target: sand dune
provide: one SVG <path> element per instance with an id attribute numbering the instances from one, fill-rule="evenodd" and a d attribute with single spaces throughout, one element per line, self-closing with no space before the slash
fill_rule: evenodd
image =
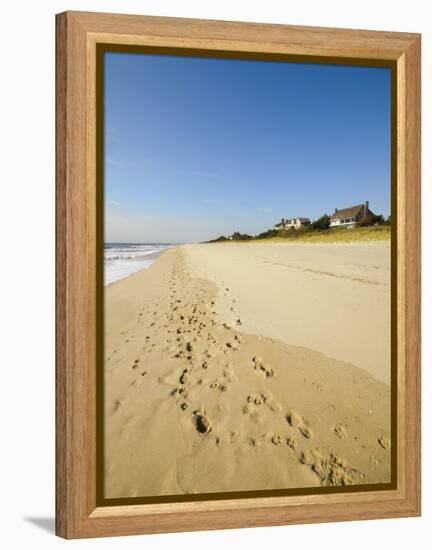
<path id="1" fill-rule="evenodd" d="M 370 315 L 377 315 L 376 327 L 385 332 L 378 320 L 386 317 L 387 250 L 374 247 L 354 253 L 349 245 L 342 256 L 317 244 L 301 248 L 274 249 L 273 245 L 224 245 L 190 245 L 167 251 L 149 268 L 105 288 L 106 335 L 105 388 L 105 497 L 147 496 L 389 482 L 390 478 L 390 396 L 386 355 L 375 333 L 368 342 L 352 339 L 356 350 L 366 348 L 354 362 L 346 340 L 353 332 L 332 322 L 322 325 L 319 331 L 313 320 L 332 301 L 332 313 L 338 315 L 346 298 L 358 310 L 351 323 L 354 331 L 371 329 L 362 325 L 368 300 Z M 335 325 L 339 331 L 334 342 L 330 342 Z M 285 288 L 281 277 L 287 277 Z M 336 296 L 328 296 L 336 288 Z"/>

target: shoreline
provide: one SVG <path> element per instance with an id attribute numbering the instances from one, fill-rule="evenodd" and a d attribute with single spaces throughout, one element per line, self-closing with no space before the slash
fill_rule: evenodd
<path id="1" fill-rule="evenodd" d="M 123 275 L 110 282 L 106 282 L 107 270 L 109 264 L 104 256 L 104 288 L 105 288 L 121 280 L 129 277 L 144 270 L 148 269 L 156 262 L 159 257 L 164 251 L 179 245 L 167 245 L 167 247 L 163 249 L 154 251 L 150 253 L 144 254 L 143 256 L 132 259 L 123 259 L 123 265 L 127 265 L 131 266 L 126 271 L 123 271 Z M 150 265 L 142 265 L 136 270 L 129 271 L 134 264 L 134 262 L 138 262 L 142 264 L 142 262 L 148 263 Z M 144 244 L 141 246 L 152 246 Z M 117 267 L 117 277 L 118 275 L 118 265 Z"/>
<path id="2" fill-rule="evenodd" d="M 235 289 L 219 284 L 202 274 L 205 248 L 212 245 L 183 245 L 164 251 L 150 267 L 105 287 L 106 309 L 105 420 L 106 498 L 210 492 L 389 482 L 390 478 L 390 387 L 358 367 L 307 348 L 288 344 L 257 332 L 248 334 L 243 323 L 232 322 L 220 304 L 225 302 L 233 307 L 239 300 Z M 220 266 L 227 274 L 230 263 Z M 239 304 L 240 315 L 247 318 Z"/>
<path id="3" fill-rule="evenodd" d="M 274 238 L 246 240 L 244 241 L 237 241 L 227 240 L 222 243 L 210 242 L 202 242 L 170 245 L 169 247 L 159 252 L 155 252 L 155 259 L 148 258 L 152 260 L 152 262 L 149 266 L 143 267 L 121 278 L 107 284 L 105 287 L 112 285 L 123 279 L 130 277 L 142 271 L 144 271 L 152 267 L 159 257 L 168 250 L 183 247 L 200 245 L 215 244 L 255 245 L 258 244 L 268 245 L 307 246 L 328 246 L 332 247 L 336 245 L 339 246 L 368 246 L 381 245 L 385 241 L 390 240 L 390 237 L 385 239 L 367 240 L 339 241 L 329 241 L 314 239 L 301 240 L 301 238 L 295 240 L 279 237 Z"/>

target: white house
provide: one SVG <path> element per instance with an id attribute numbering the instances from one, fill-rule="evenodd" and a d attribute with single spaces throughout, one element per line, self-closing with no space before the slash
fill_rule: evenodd
<path id="1" fill-rule="evenodd" d="M 281 222 L 277 223 L 274 227 L 278 229 L 293 229 L 297 230 L 304 226 L 308 226 L 311 222 L 309 218 L 302 217 L 298 217 L 296 218 L 288 219 L 282 218 Z"/>
<path id="2" fill-rule="evenodd" d="M 360 220 L 368 215 L 374 215 L 369 209 L 369 204 L 367 200 L 365 203 L 358 205 L 341 209 L 335 209 L 334 213 L 330 219 L 330 228 L 335 227 L 354 227 Z"/>

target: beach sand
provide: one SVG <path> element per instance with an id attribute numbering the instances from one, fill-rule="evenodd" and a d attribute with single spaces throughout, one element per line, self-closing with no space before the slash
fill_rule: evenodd
<path id="1" fill-rule="evenodd" d="M 149 268 L 105 288 L 105 494 L 107 498 L 188 494 L 390 482 L 390 247 L 388 242 L 339 244 L 231 243 L 181 246 L 167 251 Z"/>

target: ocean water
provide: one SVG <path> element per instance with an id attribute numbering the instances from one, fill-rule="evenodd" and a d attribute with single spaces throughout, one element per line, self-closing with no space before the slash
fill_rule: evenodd
<path id="1" fill-rule="evenodd" d="M 172 244 L 128 243 L 123 244 L 119 243 L 104 243 L 104 285 L 107 285 L 143 269 L 150 267 L 162 251 L 175 245 Z"/>

